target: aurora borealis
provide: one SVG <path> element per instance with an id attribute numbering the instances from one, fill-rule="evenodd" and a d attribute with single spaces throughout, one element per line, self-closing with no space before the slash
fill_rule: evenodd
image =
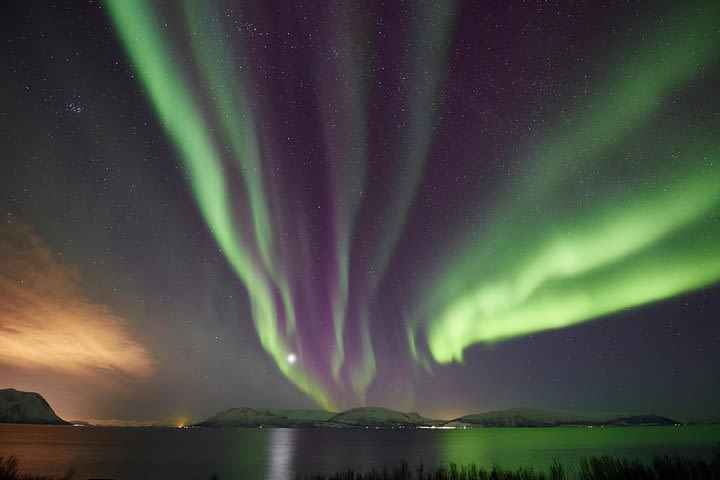
<path id="1" fill-rule="evenodd" d="M 250 298 L 253 322 L 263 348 L 275 359 L 277 367 L 299 388 L 326 408 L 335 408 L 337 398 L 350 386 L 360 401 L 374 376 L 376 366 L 369 328 L 368 310 L 403 225 L 422 171 L 436 105 L 436 90 L 446 55 L 447 34 L 454 14 L 452 3 L 423 12 L 411 42 L 410 75 L 423 80 L 407 95 L 409 135 L 397 153 L 399 174 L 389 198 L 389 210 L 395 213 L 379 224 L 380 249 L 368 252 L 369 274 L 357 289 L 364 292 L 355 310 L 349 310 L 349 259 L 355 214 L 363 200 L 366 167 L 363 153 L 367 140 L 359 133 L 344 141 L 349 145 L 334 145 L 336 132 L 328 133 L 328 156 L 338 158 L 327 166 L 332 198 L 328 223 L 329 241 L 321 240 L 329 258 L 310 258 L 293 266 L 290 259 L 307 253 L 292 246 L 276 245 L 274 238 L 295 230 L 283 219 L 290 210 L 301 216 L 309 209 L 270 201 L 263 193 L 284 181 L 276 172 L 263 173 L 253 117 L 242 80 L 237 82 L 239 67 L 223 41 L 223 34 L 188 1 L 182 14 L 186 17 L 195 62 L 214 105 L 213 117 L 220 126 L 219 139 L 214 142 L 190 86 L 190 81 L 172 61 L 176 54 L 155 28 L 160 18 L 142 2 L 108 1 L 110 16 L 161 121 L 179 151 L 200 210 L 221 251 L 247 289 Z M 304 286 L 293 280 L 293 268 L 322 280 L 324 292 L 313 292 L 316 303 L 303 308 L 301 298 Z M 346 317 L 354 319 L 360 344 L 346 363 Z M 305 321 L 329 315 L 319 333 L 314 328 L 312 344 L 302 337 Z M 328 112 L 331 129 L 346 121 L 351 132 L 364 129 L 363 122 Z M 343 61 L 323 60 L 325 68 L 345 70 L 343 80 L 352 82 L 353 66 L 342 65 Z M 226 162 L 215 144 L 228 145 L 231 161 Z M 233 174 L 239 181 L 239 193 L 230 193 L 228 185 Z M 318 381 L 329 364 L 334 384 Z M 300 366 L 286 361 L 295 351 L 303 361 Z M 359 86 L 344 95 L 352 97 L 363 87 Z M 324 100 L 332 104 L 341 102 L 332 97 Z"/>
<path id="2" fill-rule="evenodd" d="M 701 11 L 677 12 L 665 22 L 678 22 L 661 36 L 650 31 L 647 45 L 633 51 L 627 60 L 608 73 L 608 82 L 584 111 L 568 118 L 569 126 L 559 128 L 553 139 L 541 142 L 530 158 L 532 180 L 510 185 L 508 197 L 499 202 L 501 219 L 487 218 L 490 235 L 482 237 L 456 257 L 466 266 L 454 264 L 439 284 L 436 303 L 445 305 L 431 309 L 428 330 L 429 348 L 436 361 L 460 360 L 463 347 L 482 341 L 492 341 L 586 321 L 611 312 L 659 300 L 712 284 L 720 279 L 720 230 L 716 222 L 720 200 L 720 171 L 717 142 L 696 124 L 671 134 L 665 150 L 632 137 L 634 132 L 642 132 L 653 113 L 667 104 L 667 96 L 699 74 L 707 63 L 716 61 L 720 36 L 714 17 Z M 581 176 L 604 177 L 604 182 L 633 182 L 614 191 L 595 192 L 592 185 L 580 195 L 572 191 Z M 625 143 L 627 153 L 623 160 L 654 170 L 652 178 L 624 177 L 623 164 L 614 158 Z M 689 39 L 688 43 L 670 41 L 667 37 Z M 640 147 L 634 152 L 627 148 L 633 142 Z M 522 257 L 505 261 L 491 259 L 498 255 L 503 259 Z M 532 218 L 541 215 L 540 223 Z"/>
<path id="3" fill-rule="evenodd" d="M 107 0 L 86 5 L 12 7 L 3 54 L 11 72 L 3 77 L 5 171 L 0 209 L 8 218 L 7 246 L 23 235 L 39 247 L 27 253 L 2 247 L 0 296 L 14 307 L 0 309 L 0 331 L 12 345 L 0 358 L 9 368 L 0 382 L 32 388 L 63 354 L 47 348 L 48 331 L 97 332 L 64 342 L 70 366 L 56 370 L 83 384 L 96 371 L 83 342 L 96 342 L 101 404 L 68 411 L 90 417 L 195 415 L 236 405 L 319 406 L 329 409 L 375 404 L 436 414 L 521 405 L 607 409 L 660 408 L 718 416 L 720 352 L 720 128 L 720 7 L 714 2 L 650 2 L 610 6 L 460 2 L 354 2 L 306 3 Z M 15 285 L 20 276 L 37 278 L 42 264 L 58 273 L 42 283 Z M 44 312 L 82 310 L 77 316 L 37 315 L 45 294 Z M 53 386 L 62 409 L 62 381 Z M 37 300 L 23 308 L 22 295 Z"/>

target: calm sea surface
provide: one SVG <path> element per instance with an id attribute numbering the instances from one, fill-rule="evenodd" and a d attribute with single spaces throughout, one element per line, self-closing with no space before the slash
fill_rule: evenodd
<path id="1" fill-rule="evenodd" d="M 62 474 L 70 465 L 77 468 L 75 479 L 101 478 L 126 479 L 208 479 L 211 473 L 217 473 L 220 480 L 243 479 L 292 479 L 297 473 L 332 472 L 349 468 L 362 471 L 396 465 L 404 458 L 413 466 L 421 461 L 427 466 L 443 463 L 473 463 L 490 467 L 494 462 L 507 467 L 532 466 L 536 469 L 545 469 L 554 459 L 573 464 L 581 457 L 608 454 L 646 460 L 657 454 L 669 453 L 697 457 L 710 457 L 714 447 L 720 440 L 720 426 L 592 428 L 436 430 L 308 429 L 193 429 L 76 427 L 52 426 L 0 425 L 0 456 L 17 455 L 24 472 L 39 474 Z"/>

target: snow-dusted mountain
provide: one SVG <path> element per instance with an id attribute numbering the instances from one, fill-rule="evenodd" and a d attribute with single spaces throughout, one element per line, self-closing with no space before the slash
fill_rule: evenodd
<path id="1" fill-rule="evenodd" d="M 0 390 L 0 423 L 54 424 L 66 425 L 68 423 L 58 417 L 45 399 L 40 394 L 33 392 L 24 392 L 10 388 Z"/>

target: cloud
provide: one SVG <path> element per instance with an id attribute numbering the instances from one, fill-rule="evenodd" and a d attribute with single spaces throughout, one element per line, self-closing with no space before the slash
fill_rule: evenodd
<path id="1" fill-rule="evenodd" d="M 87 378 L 94 383 L 107 383 L 108 377 L 148 377 L 154 368 L 144 346 L 133 339 L 126 320 L 115 314 L 105 305 L 94 302 L 88 298 L 80 269 L 63 261 L 29 226 L 13 220 L 0 223 L 0 365 L 35 373 L 45 371 Z"/>

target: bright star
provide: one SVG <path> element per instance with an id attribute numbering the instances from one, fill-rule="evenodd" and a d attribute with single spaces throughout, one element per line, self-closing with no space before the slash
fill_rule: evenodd
<path id="1" fill-rule="evenodd" d="M 293 364 L 297 361 L 297 357 L 294 353 L 290 353 L 287 355 L 287 359 L 288 363 Z"/>

